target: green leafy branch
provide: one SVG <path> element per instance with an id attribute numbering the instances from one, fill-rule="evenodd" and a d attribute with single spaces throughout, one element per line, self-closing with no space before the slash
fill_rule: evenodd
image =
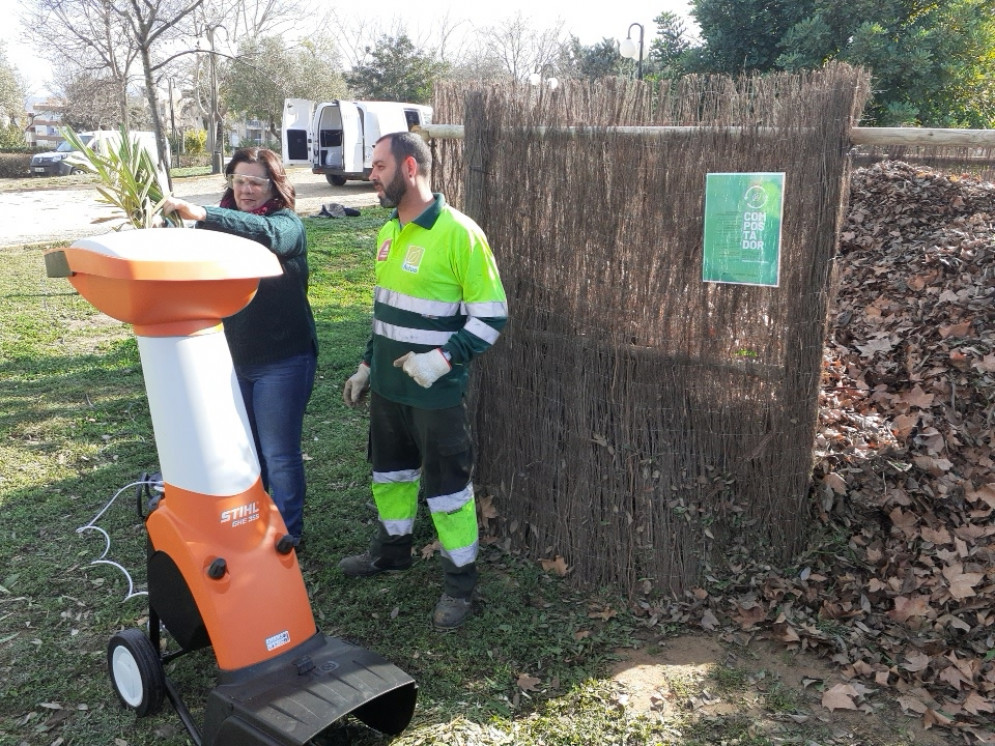
<path id="1" fill-rule="evenodd" d="M 100 196 L 97 201 L 114 206 L 123 212 L 125 223 L 116 227 L 117 231 L 127 223 L 136 228 L 152 228 L 166 224 L 182 227 L 182 221 L 173 213 L 165 214 L 162 210 L 163 204 L 169 193 L 163 186 L 156 165 L 148 151 L 122 128 L 120 142 L 117 147 L 108 147 L 105 155 L 87 146 L 71 128 L 62 128 L 61 134 L 81 155 L 85 161 L 82 166 L 97 176 L 100 182 L 97 187 Z"/>

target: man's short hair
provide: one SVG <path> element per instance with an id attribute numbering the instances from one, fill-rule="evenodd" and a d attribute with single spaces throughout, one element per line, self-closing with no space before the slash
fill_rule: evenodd
<path id="1" fill-rule="evenodd" d="M 432 164 L 432 155 L 429 146 L 420 135 L 410 132 L 402 132 L 398 133 L 392 133 L 382 136 L 377 142 L 389 139 L 391 153 L 399 165 L 408 157 L 414 158 L 420 174 L 429 178 Z"/>

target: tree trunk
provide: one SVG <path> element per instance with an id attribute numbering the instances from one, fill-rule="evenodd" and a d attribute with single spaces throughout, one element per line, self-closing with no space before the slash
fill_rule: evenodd
<path id="1" fill-rule="evenodd" d="M 153 129 L 155 133 L 159 162 L 165 165 L 168 191 L 172 192 L 172 183 L 168 160 L 166 156 L 166 139 L 158 109 L 156 91 L 153 80 L 150 54 L 147 46 L 142 46 L 140 50 L 146 89 L 146 93 L 152 119 Z"/>
<path id="2" fill-rule="evenodd" d="M 119 81 L 119 89 L 120 125 L 126 131 L 130 131 L 130 120 L 128 111 L 127 92 L 127 82 L 125 77 Z"/>

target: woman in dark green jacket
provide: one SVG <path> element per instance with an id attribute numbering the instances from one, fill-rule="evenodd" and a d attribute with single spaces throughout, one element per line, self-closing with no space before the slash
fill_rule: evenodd
<path id="1" fill-rule="evenodd" d="M 284 518 L 289 533 L 299 540 L 303 529 L 303 507 L 306 487 L 301 446 L 303 418 L 316 375 L 317 339 L 312 311 L 307 297 L 308 281 L 307 247 L 304 226 L 294 211 L 295 194 L 278 155 L 265 148 L 238 149 L 226 167 L 227 188 L 218 207 L 206 207 L 169 197 L 163 209 L 196 222 L 196 227 L 233 234 L 261 243 L 276 255 L 283 268 L 282 275 L 261 279 L 256 296 L 243 310 L 223 320 L 225 332 L 259 458 L 263 483 Z"/>

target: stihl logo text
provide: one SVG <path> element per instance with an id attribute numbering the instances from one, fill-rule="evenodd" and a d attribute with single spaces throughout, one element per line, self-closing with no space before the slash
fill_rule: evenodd
<path id="1" fill-rule="evenodd" d="M 239 506 L 228 510 L 222 511 L 220 517 L 220 522 L 223 524 L 227 523 L 234 527 L 259 519 L 259 509 L 256 501 L 248 504 Z"/>

